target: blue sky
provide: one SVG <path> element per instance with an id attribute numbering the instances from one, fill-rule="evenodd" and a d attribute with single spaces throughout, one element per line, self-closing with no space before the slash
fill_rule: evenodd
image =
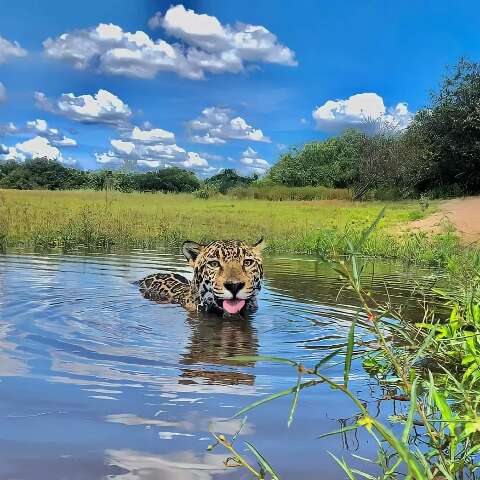
<path id="1" fill-rule="evenodd" d="M 412 1 L 399 2 L 302 0 L 296 3 L 277 0 L 243 1 L 217 0 L 176 3 L 148 0 L 112 0 L 72 2 L 20 0 L 2 4 L 0 20 L 0 159 L 11 158 L 21 161 L 41 154 L 83 168 L 117 168 L 123 165 L 144 170 L 174 165 L 189 168 L 206 177 L 223 168 L 236 168 L 245 174 L 264 172 L 288 146 L 332 135 L 349 126 L 361 125 L 366 116 L 396 123 L 401 128 L 408 124 L 413 113 L 427 104 L 429 91 L 438 87 L 446 65 L 454 65 L 461 56 L 477 61 L 480 43 L 477 17 L 480 9 L 476 2 Z"/>

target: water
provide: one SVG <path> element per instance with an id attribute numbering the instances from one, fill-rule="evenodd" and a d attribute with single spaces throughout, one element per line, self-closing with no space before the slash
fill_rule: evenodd
<path id="1" fill-rule="evenodd" d="M 232 434 L 239 428 L 239 421 L 230 419 L 237 410 L 266 395 L 295 385 L 297 372 L 287 366 L 262 363 L 239 365 L 223 360 L 230 355 L 274 355 L 298 359 L 308 365 L 343 343 L 358 305 L 347 290 L 337 298 L 341 283 L 330 269 L 315 259 L 276 257 L 265 259 L 266 284 L 259 297 L 259 310 L 248 320 L 198 319 L 177 306 L 156 304 L 141 297 L 132 281 L 154 271 L 172 271 L 190 276 L 183 257 L 155 252 L 136 251 L 121 255 L 0 254 L 0 480 L 92 480 L 106 478 L 121 480 L 207 480 L 220 478 L 239 479 L 250 478 L 244 470 L 225 468 L 222 462 L 228 455 L 220 447 L 209 453 L 205 448 L 213 441 L 209 431 Z M 322 385 L 302 392 L 295 423 L 286 429 L 290 398 L 285 398 L 251 412 L 237 442 L 242 451 L 242 440 L 251 441 L 271 462 L 284 479 L 341 479 L 342 473 L 327 453 L 373 455 L 375 448 L 369 436 L 361 432 L 355 435 L 317 440 L 318 435 L 338 428 L 356 412 L 349 400 Z M 377 263 L 372 286 L 378 297 L 386 299 L 384 284 L 388 282 L 390 301 L 405 304 L 415 316 L 415 300 L 410 293 L 416 281 L 428 281 L 428 271 Z M 377 405 L 381 418 L 393 412 L 391 404 L 381 401 L 381 393 L 356 363 L 352 373 L 352 390 Z M 342 378 L 342 365 L 329 368 L 329 376 Z"/>

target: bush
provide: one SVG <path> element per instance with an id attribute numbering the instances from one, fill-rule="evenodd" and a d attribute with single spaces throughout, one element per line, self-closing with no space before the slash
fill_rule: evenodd
<path id="1" fill-rule="evenodd" d="M 10 188 L 23 190 L 40 189 L 56 190 L 63 189 L 75 189 L 84 187 L 87 182 L 88 174 L 75 168 L 68 168 L 56 161 L 45 159 L 28 160 L 22 164 L 11 161 L 0 163 L 0 186 L 4 188 Z"/>
<path id="2" fill-rule="evenodd" d="M 197 198 L 202 199 L 208 199 L 216 196 L 219 195 L 219 191 L 217 187 L 214 185 L 204 184 L 201 188 L 195 191 L 193 195 Z"/>
<path id="3" fill-rule="evenodd" d="M 294 148 L 289 152 L 281 156 L 278 162 L 270 170 L 267 177 L 272 183 L 284 185 L 292 187 L 319 186 L 342 188 L 348 187 L 351 183 L 355 168 L 355 163 L 359 157 L 365 134 L 355 130 L 347 130 L 341 136 L 330 138 L 324 141 L 307 143 L 299 149 Z"/>
<path id="4" fill-rule="evenodd" d="M 258 176 L 246 177 L 240 175 L 233 169 L 225 169 L 220 173 L 209 178 L 205 180 L 205 185 L 213 186 L 218 192 L 225 194 L 229 190 L 236 187 L 249 185 L 258 179 Z"/>
<path id="5" fill-rule="evenodd" d="M 278 185 L 272 186 L 261 185 L 261 186 L 254 185 L 246 187 L 239 187 L 229 190 L 228 194 L 237 199 L 252 199 L 276 201 L 301 200 L 348 200 L 352 199 L 351 192 L 347 189 L 338 189 L 323 187 L 290 187 Z"/>

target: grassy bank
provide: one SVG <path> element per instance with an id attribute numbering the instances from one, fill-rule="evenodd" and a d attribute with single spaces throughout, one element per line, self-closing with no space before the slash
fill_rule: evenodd
<path id="1" fill-rule="evenodd" d="M 57 248 L 68 250 L 79 248 L 102 249 L 177 247 L 187 238 L 203 241 L 220 238 L 240 238 L 252 242 L 262 235 L 267 239 L 269 252 L 327 254 L 336 251 L 342 254 L 346 249 L 345 235 L 355 239 L 372 221 L 385 205 L 386 214 L 378 229 L 364 245 L 362 253 L 375 256 L 407 259 L 432 263 L 442 263 L 459 247 L 453 233 L 430 237 L 422 234 L 398 236 L 398 225 L 423 216 L 417 202 L 373 202 L 355 203 L 344 200 L 320 201 L 293 201 L 241 200 L 222 196 L 206 200 L 195 198 L 189 194 L 152 194 L 81 191 L 32 191 L 0 190 L 0 244 L 2 248 L 23 247 L 36 249 Z"/>

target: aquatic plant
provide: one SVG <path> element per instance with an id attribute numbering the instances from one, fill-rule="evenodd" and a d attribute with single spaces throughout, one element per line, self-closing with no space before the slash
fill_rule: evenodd
<path id="1" fill-rule="evenodd" d="M 458 480 L 478 478 L 480 443 L 480 369 L 480 262 L 477 257 L 462 268 L 458 261 L 450 270 L 448 290 L 435 289 L 434 293 L 444 299 L 440 309 L 425 303 L 424 318 L 422 322 L 414 324 L 391 304 L 378 304 L 362 281 L 362 272 L 366 264 L 358 255 L 383 215 L 383 211 L 355 243 L 346 239 L 349 249 L 347 257 L 338 256 L 327 260 L 359 299 L 361 307 L 351 325 L 345 348 L 340 348 L 319 359 L 315 365 L 307 366 L 288 358 L 253 356 L 236 356 L 228 360 L 281 362 L 290 365 L 297 371 L 297 383 L 292 387 L 260 399 L 239 411 L 235 416 L 243 416 L 251 410 L 282 397 L 291 396 L 292 400 L 287 422 L 292 424 L 302 389 L 326 386 L 347 396 L 357 408 L 358 413 L 350 424 L 338 430 L 321 434 L 319 438 L 342 434 L 359 429 L 366 429 L 376 442 L 378 455 L 370 460 L 352 455 L 377 467 L 378 475 L 352 467 L 347 459 L 332 456 L 348 478 L 429 480 L 438 479 Z M 363 358 L 364 368 L 381 383 L 386 383 L 395 390 L 391 397 L 404 401 L 408 406 L 404 414 L 389 419 L 388 424 L 379 420 L 376 414 L 349 389 L 350 371 L 353 358 Z M 280 480 L 279 476 L 265 458 L 250 444 L 245 445 L 253 455 L 253 459 L 240 453 L 234 444 L 236 436 L 230 440 L 216 435 L 216 443 L 209 448 L 220 445 L 230 452 L 229 464 L 247 468 L 255 478 Z M 343 383 L 331 379 L 323 372 L 328 363 L 340 355 L 344 356 L 344 374 Z M 360 323 L 374 341 L 366 353 L 356 351 L 356 344 L 367 344 L 358 336 L 356 326 Z M 403 429 L 400 436 L 394 426 L 403 422 Z M 458 276 L 459 271 L 469 271 L 469 277 Z M 448 307 L 450 315 L 443 313 Z"/>

